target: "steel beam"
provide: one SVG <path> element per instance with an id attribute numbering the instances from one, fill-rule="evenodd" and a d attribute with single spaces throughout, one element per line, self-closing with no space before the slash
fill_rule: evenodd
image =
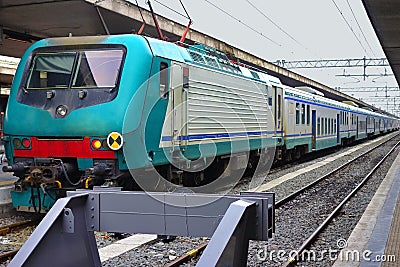
<path id="1" fill-rule="evenodd" d="M 204 254 L 207 258 L 197 266 L 210 266 L 210 261 L 218 265 L 224 263 L 235 262 L 234 266 L 246 266 L 248 245 L 249 240 L 267 240 L 274 231 L 274 193 L 248 193 L 240 195 L 219 195 L 168 193 L 124 192 L 116 188 L 111 189 L 81 190 L 74 192 L 68 192 L 68 197 L 58 200 L 12 261 L 9 266 L 41 266 L 45 263 L 60 266 L 101 266 L 93 231 L 149 233 L 163 235 L 212 237 L 210 242 L 211 248 Z M 219 253 L 213 253 L 214 249 L 218 249 Z M 228 255 L 234 255 L 234 260 Z"/>
<path id="2" fill-rule="evenodd" d="M 256 207 L 255 202 L 239 200 L 231 204 L 224 217 L 215 232 L 198 263 L 197 266 L 228 266 L 235 267 L 247 265 L 247 261 L 249 241 L 254 234 L 256 222 Z"/>
<path id="3" fill-rule="evenodd" d="M 356 59 L 338 59 L 316 60 L 310 60 L 288 61 L 283 60 L 275 62 L 276 64 L 283 67 L 288 69 L 301 68 L 328 68 L 359 67 L 378 66 L 382 67 L 389 66 L 389 64 L 386 58 L 360 58 Z"/>
<path id="4" fill-rule="evenodd" d="M 86 217 L 85 206 L 88 194 L 84 194 L 60 199 L 55 204 L 12 260 L 8 266 L 12 267 L 31 266 L 59 266 L 63 267 L 72 266 L 101 266 L 101 264 L 93 231 L 87 231 L 86 226 Z M 70 209 L 73 213 L 73 219 L 71 222 L 71 216 Z"/>

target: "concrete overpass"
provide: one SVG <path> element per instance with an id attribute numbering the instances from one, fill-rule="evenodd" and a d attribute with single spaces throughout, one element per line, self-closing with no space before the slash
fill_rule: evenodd
<path id="1" fill-rule="evenodd" d="M 0 5 L 0 23 L 3 32 L 2 45 L 0 45 L 0 54 L 20 57 L 25 49 L 33 42 L 42 38 L 64 36 L 71 34 L 75 36 L 94 35 L 129 33 L 137 31 L 141 25 L 141 17 L 137 7 L 131 3 L 123 0 L 48 0 L 1 0 Z M 236 48 L 224 42 L 197 31 L 191 30 L 188 34 L 188 43 L 199 42 L 224 52 L 244 63 L 259 66 L 272 75 L 278 76 L 286 84 L 292 86 L 311 86 L 322 92 L 328 97 L 341 101 L 350 100 L 361 106 L 375 108 L 359 100 L 332 89 L 318 82 L 273 64 L 242 50 Z M 161 16 L 158 16 L 161 27 L 171 41 L 177 41 L 186 27 Z M 151 13 L 146 10 L 142 9 L 143 16 L 148 24 L 145 29 L 144 34 L 151 36 L 157 36 L 153 21 L 151 17 Z"/>

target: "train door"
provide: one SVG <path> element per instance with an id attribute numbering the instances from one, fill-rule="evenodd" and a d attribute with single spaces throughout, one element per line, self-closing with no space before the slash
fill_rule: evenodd
<path id="1" fill-rule="evenodd" d="M 187 138 L 183 138 L 187 136 L 187 117 L 186 96 L 185 87 L 188 86 L 189 70 L 188 68 L 182 65 L 177 63 L 173 63 L 170 69 L 171 84 L 170 91 L 170 98 L 172 102 L 171 108 L 172 108 L 171 114 L 172 146 L 174 150 L 179 149 L 179 146 L 184 146 L 187 142 Z"/>
<path id="2" fill-rule="evenodd" d="M 315 150 L 316 150 L 316 146 L 317 132 L 317 117 L 316 110 L 312 110 L 312 149 Z"/>
<path id="3" fill-rule="evenodd" d="M 285 120 L 285 128 L 284 133 L 286 136 L 291 135 L 295 133 L 295 102 L 292 100 L 285 102 L 287 113 Z"/>
<path id="4" fill-rule="evenodd" d="M 375 122 L 376 118 L 372 117 L 373 127 L 373 134 L 377 133 L 376 132 L 376 120 Z"/>
<path id="5" fill-rule="evenodd" d="M 358 139 L 359 133 L 359 120 L 357 115 L 356 117 L 356 141 Z"/>
<path id="6" fill-rule="evenodd" d="M 283 89 L 275 86 L 273 86 L 273 92 L 274 106 L 274 110 L 275 130 L 275 134 L 280 135 L 282 134 L 283 120 L 282 121 L 283 114 L 282 109 L 283 111 Z"/>
<path id="7" fill-rule="evenodd" d="M 340 141 L 340 114 L 337 114 L 336 123 L 337 121 L 336 127 L 337 127 L 336 131 L 337 135 L 337 142 L 339 145 Z"/>
<path id="8" fill-rule="evenodd" d="M 382 131 L 381 124 L 381 117 L 379 120 L 378 129 L 380 133 Z"/>
<path id="9" fill-rule="evenodd" d="M 272 105 L 271 109 L 274 122 L 274 133 L 276 136 L 277 126 L 277 119 L 276 121 L 277 113 L 276 93 L 276 88 L 277 87 L 273 86 L 271 92 L 271 97 Z"/>

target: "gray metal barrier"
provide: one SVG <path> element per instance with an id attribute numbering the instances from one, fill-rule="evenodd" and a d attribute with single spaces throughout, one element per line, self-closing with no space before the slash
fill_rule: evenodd
<path id="1" fill-rule="evenodd" d="M 93 231 L 98 231 L 128 233 L 147 233 L 165 235 L 205 237 L 211 237 L 210 242 L 199 260 L 197 266 L 246 266 L 249 240 L 266 240 L 274 233 L 274 193 L 243 193 L 239 195 L 216 195 L 171 193 L 123 192 L 116 188 L 103 189 L 69 192 L 67 197 L 58 200 L 8 266 L 81 266 L 101 266 L 99 255 Z"/>

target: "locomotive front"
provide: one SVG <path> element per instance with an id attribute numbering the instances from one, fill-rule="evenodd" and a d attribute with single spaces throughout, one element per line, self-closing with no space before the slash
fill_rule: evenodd
<path id="1" fill-rule="evenodd" d="M 126 186 L 127 169 L 122 152 L 123 141 L 122 132 L 124 115 L 127 107 L 135 95 L 135 90 L 148 79 L 152 60 L 151 52 L 144 38 L 136 36 L 121 36 L 108 37 L 72 37 L 41 40 L 28 49 L 21 60 L 15 76 L 7 108 L 4 125 L 4 140 L 9 166 L 4 167 L 4 171 L 12 172 L 19 178 L 12 193 L 13 206 L 22 211 L 45 212 L 52 206 L 57 198 L 65 194 L 65 190 L 76 188 L 85 188 L 106 183 Z M 135 121 L 141 118 L 130 118 Z"/>

